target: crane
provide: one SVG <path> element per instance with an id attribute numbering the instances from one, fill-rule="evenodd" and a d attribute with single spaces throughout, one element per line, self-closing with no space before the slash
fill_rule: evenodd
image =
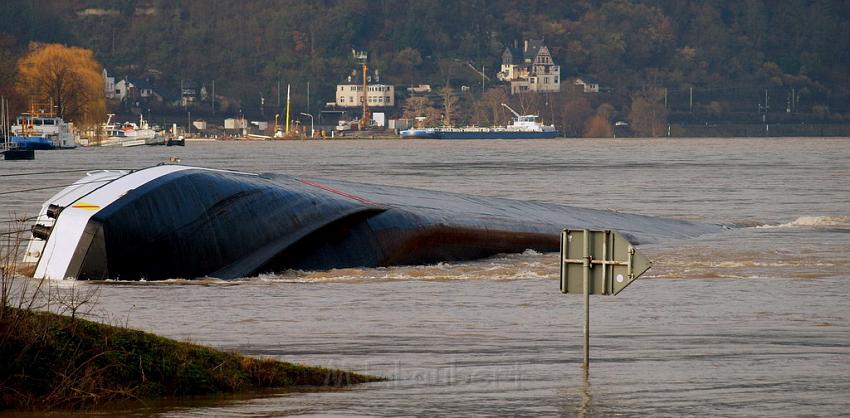
<path id="1" fill-rule="evenodd" d="M 368 101 L 368 86 L 367 73 L 368 75 L 367 59 L 368 55 L 366 51 L 357 51 L 352 48 L 352 56 L 361 64 L 362 72 L 362 86 L 363 92 L 362 99 L 362 116 L 359 122 L 359 129 L 364 130 L 368 125 L 369 120 Z"/>
<path id="2" fill-rule="evenodd" d="M 504 103 L 502 103 L 500 104 L 509 110 L 518 118 L 521 116 L 516 112 L 516 111 L 506 104 Z"/>

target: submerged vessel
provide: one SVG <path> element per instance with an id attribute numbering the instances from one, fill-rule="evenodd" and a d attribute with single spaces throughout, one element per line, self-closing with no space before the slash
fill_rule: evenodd
<path id="1" fill-rule="evenodd" d="M 521 115 L 502 102 L 502 105 L 511 111 L 515 115 L 510 124 L 506 126 L 494 127 L 453 127 L 421 128 L 404 130 L 398 133 L 404 138 L 452 139 L 548 139 L 558 137 L 559 133 L 553 125 L 544 125 L 537 121 L 538 115 Z"/>
<path id="2" fill-rule="evenodd" d="M 33 109 L 31 112 L 22 114 L 16 118 L 16 123 L 11 126 L 8 140 L 17 150 L 39 150 L 70 149 L 76 147 L 76 134 L 72 123 L 65 122 L 62 118 L 45 111 Z"/>
<path id="3" fill-rule="evenodd" d="M 294 269 L 305 270 L 421 264 L 472 259 L 527 250 L 558 251 L 560 231 L 565 227 L 616 229 L 636 244 L 691 237 L 723 230 L 723 226 L 543 203 L 277 174 L 258 174 L 176 165 L 160 165 L 135 171 L 94 171 L 46 201 L 41 210 L 23 261 L 36 264 L 35 278 L 118 279 L 122 280 L 212 277 L 229 279 Z"/>

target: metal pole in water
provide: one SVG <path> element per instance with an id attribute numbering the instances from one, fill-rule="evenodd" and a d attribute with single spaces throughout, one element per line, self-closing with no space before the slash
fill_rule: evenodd
<path id="1" fill-rule="evenodd" d="M 583 234 L 584 260 L 583 277 L 585 321 L 584 324 L 584 354 L 583 367 L 586 374 L 589 370 L 589 339 L 590 317 L 590 270 L 591 266 L 590 245 L 590 231 L 584 229 Z"/>
<path id="2" fill-rule="evenodd" d="M 584 339 L 583 368 L 585 379 L 589 376 L 590 348 L 589 338 L 590 328 L 590 295 L 616 295 L 651 267 L 651 262 L 643 256 L 635 251 L 632 245 L 621 235 L 611 230 L 577 230 L 563 229 L 561 237 L 560 289 L 562 293 L 578 293 L 583 286 L 584 305 L 585 311 L 583 334 Z M 601 250 L 601 255 L 597 260 L 593 251 Z M 580 243 L 577 238 L 579 231 L 584 235 Z M 602 269 L 594 272 L 594 265 Z M 601 243 L 599 250 L 596 243 Z"/>

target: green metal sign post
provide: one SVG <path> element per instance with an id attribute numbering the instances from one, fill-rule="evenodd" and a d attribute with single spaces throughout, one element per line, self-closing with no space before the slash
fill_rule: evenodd
<path id="1" fill-rule="evenodd" d="M 585 313 L 584 332 L 584 357 L 583 366 L 586 374 L 589 368 L 590 295 L 616 295 L 650 268 L 652 263 L 634 249 L 633 245 L 617 232 L 609 230 L 578 230 L 564 229 L 561 235 L 560 287 L 562 293 L 583 293 Z"/>

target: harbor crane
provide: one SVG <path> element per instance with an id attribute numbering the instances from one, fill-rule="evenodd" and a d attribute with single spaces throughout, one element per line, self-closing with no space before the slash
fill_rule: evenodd
<path id="1" fill-rule="evenodd" d="M 359 124 L 359 129 L 364 130 L 368 125 L 370 117 L 368 106 L 368 81 L 367 77 L 368 73 L 367 60 L 368 55 L 366 51 L 357 51 L 352 48 L 352 54 L 355 60 L 356 60 L 361 64 L 362 72 L 362 86 L 363 94 L 361 99 L 362 101 L 362 115 Z"/>

